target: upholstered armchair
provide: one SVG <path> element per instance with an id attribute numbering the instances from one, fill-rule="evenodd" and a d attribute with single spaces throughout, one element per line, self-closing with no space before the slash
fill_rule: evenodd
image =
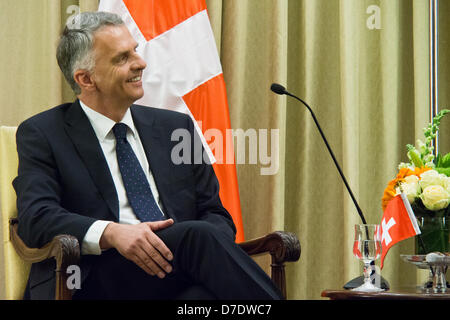
<path id="1" fill-rule="evenodd" d="M 16 127 L 1 127 L 0 128 L 0 196 L 3 242 L 5 290 L 6 299 L 22 299 L 24 292 L 31 264 L 48 259 L 56 259 L 56 285 L 55 300 L 68 300 L 72 298 L 72 294 L 67 285 L 67 266 L 78 264 L 80 257 L 79 243 L 75 237 L 68 235 L 58 235 L 50 242 L 41 248 L 28 248 L 19 237 L 17 233 L 18 220 L 17 219 L 16 196 L 11 183 L 17 174 L 18 163 L 15 139 Z M 285 262 L 298 260 L 301 252 L 298 238 L 292 233 L 277 231 L 257 239 L 250 240 L 239 244 L 249 255 L 271 254 L 271 278 L 280 289 L 286 298 L 286 279 L 284 267 Z M 0 264 L 0 272 L 3 268 Z"/>

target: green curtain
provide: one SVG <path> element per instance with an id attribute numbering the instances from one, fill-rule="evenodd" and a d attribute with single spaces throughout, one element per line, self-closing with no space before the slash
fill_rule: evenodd
<path id="1" fill-rule="evenodd" d="M 58 105 L 63 101 L 73 100 L 74 96 L 64 79 L 57 64 L 55 55 L 57 43 L 62 27 L 71 15 L 78 11 L 96 10 L 99 1 L 85 0 L 63 0 L 59 1 L 47 0 L 32 1 L 26 0 L 6 0 L 0 2 L 0 16 L 3 26 L 0 31 L 0 43 L 3 49 L 0 57 L 2 64 L 2 74 L 0 78 L 0 86 L 2 90 L 0 101 L 2 107 L 0 121 L 0 125 L 16 125 L 25 119 L 52 106 Z"/>
<path id="2" fill-rule="evenodd" d="M 352 255 L 353 225 L 360 222 L 358 215 L 307 109 L 295 100 L 275 95 L 269 90 L 271 83 L 278 82 L 310 104 L 369 223 L 380 223 L 382 213 L 380 200 L 387 182 L 395 176 L 398 163 L 407 160 L 405 145 L 423 136 L 422 129 L 429 121 L 429 71 L 428 0 L 207 0 L 208 10 L 221 59 L 227 88 L 232 129 L 265 129 L 279 134 L 271 143 L 278 143 L 279 168 L 275 175 L 261 175 L 264 164 L 239 164 L 237 168 L 246 240 L 276 230 L 294 231 L 300 239 L 302 252 L 299 262 L 287 264 L 288 299 L 320 299 L 321 290 L 341 287 L 349 280 L 361 274 L 361 264 Z M 59 71 L 55 58 L 56 42 L 62 26 L 77 4 L 81 11 L 96 10 L 99 0 L 69 1 L 54 1 L 2 0 L 0 4 L 0 17 L 6 27 L 1 28 L 0 45 L 4 71 L 0 76 L 1 125 L 16 125 L 33 114 L 74 98 Z M 382 274 L 393 286 L 416 285 L 416 269 L 400 260 L 399 254 L 413 252 L 413 240 L 409 239 L 392 248 L 387 256 Z M 270 262 L 266 257 L 257 260 L 268 271 Z M 439 68 L 449 69 L 448 61 L 442 61 Z M 442 90 L 443 97 L 450 91 Z"/>
<path id="3" fill-rule="evenodd" d="M 353 226 L 361 221 L 307 109 L 298 102 L 290 98 L 276 96 L 269 89 L 272 82 L 279 82 L 310 104 L 369 223 L 380 223 L 382 214 L 380 198 L 388 181 L 395 176 L 398 163 L 407 160 L 405 145 L 413 142 L 422 135 L 422 129 L 428 121 L 429 96 L 428 43 L 428 1 L 296 0 L 287 1 L 253 0 L 240 1 L 236 0 L 217 1 L 209 0 L 208 4 L 212 21 L 221 21 L 221 28 L 215 27 L 216 38 L 220 38 L 220 51 L 228 92 L 232 127 L 246 130 L 252 128 L 280 129 L 280 169 L 276 175 L 264 176 L 259 173 L 260 166 L 238 165 L 238 176 L 246 236 L 250 238 L 278 229 L 296 232 L 303 248 L 300 262 L 287 265 L 288 295 L 290 299 L 319 299 L 321 291 L 327 288 L 340 288 L 349 280 L 361 274 L 361 264 L 352 256 Z M 406 240 L 389 251 L 382 274 L 392 286 L 416 284 L 416 269 L 400 260 L 399 253 L 413 253 L 413 240 Z"/>

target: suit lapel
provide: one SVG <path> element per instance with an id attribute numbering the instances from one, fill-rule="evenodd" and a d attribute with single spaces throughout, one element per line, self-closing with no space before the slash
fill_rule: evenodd
<path id="1" fill-rule="evenodd" d="M 88 119 L 77 100 L 72 105 L 66 113 L 66 130 L 74 145 L 77 150 L 80 157 L 87 168 L 95 184 L 117 221 L 119 220 L 119 206 L 117 194 L 111 174 L 102 150 L 94 131 Z"/>

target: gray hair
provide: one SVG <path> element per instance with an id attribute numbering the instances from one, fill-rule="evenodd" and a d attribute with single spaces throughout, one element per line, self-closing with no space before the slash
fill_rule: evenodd
<path id="1" fill-rule="evenodd" d="M 56 57 L 60 68 L 72 89 L 77 95 L 81 93 L 81 89 L 75 81 L 73 76 L 76 70 L 83 69 L 92 72 L 95 66 L 95 58 L 92 50 L 93 44 L 93 37 L 95 32 L 104 26 L 109 26 L 124 25 L 123 20 L 116 14 L 105 12 L 84 12 L 76 15 L 69 19 L 63 31 L 58 44 Z"/>

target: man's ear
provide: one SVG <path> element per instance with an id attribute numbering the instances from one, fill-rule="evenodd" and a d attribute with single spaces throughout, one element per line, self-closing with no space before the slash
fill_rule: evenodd
<path id="1" fill-rule="evenodd" d="M 88 91 L 92 91 L 96 89 L 95 81 L 94 80 L 91 74 L 87 70 L 81 69 L 79 69 L 74 72 L 74 80 L 82 90 Z"/>

